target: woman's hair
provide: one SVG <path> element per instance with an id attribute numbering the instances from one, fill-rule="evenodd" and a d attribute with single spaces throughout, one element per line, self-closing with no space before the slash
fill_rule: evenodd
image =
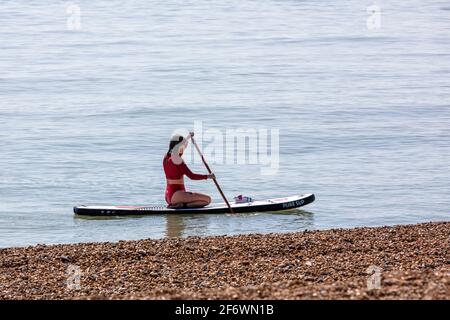
<path id="1" fill-rule="evenodd" d="M 184 137 L 180 135 L 174 135 L 171 139 L 169 145 L 169 149 L 167 153 L 167 154 L 169 157 L 174 147 L 184 141 Z"/>

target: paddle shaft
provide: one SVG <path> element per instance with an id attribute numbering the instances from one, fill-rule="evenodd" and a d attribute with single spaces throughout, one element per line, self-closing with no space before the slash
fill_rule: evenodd
<path id="1" fill-rule="evenodd" d="M 205 160 L 203 155 L 200 149 L 192 136 L 190 136 L 193 144 L 194 145 L 202 160 L 202 161 L 206 168 L 210 175 L 212 172 L 209 166 Z M 226 204 L 231 214 L 235 214 L 224 194 L 215 177 L 213 180 L 218 190 Z"/>

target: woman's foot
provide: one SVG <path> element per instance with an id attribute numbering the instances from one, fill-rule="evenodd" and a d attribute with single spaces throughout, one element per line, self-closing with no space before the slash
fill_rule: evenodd
<path id="1" fill-rule="evenodd" d="M 178 203 L 176 204 L 171 204 L 167 206 L 168 208 L 173 209 L 177 209 L 186 208 L 186 205 L 183 203 Z"/>

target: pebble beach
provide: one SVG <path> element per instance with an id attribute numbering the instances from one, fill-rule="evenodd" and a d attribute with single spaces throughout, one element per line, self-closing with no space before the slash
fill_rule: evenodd
<path id="1" fill-rule="evenodd" d="M 0 299 L 450 299 L 450 222 L 435 222 L 422 224 L 385 227 L 327 230 L 280 234 L 205 237 L 171 238 L 156 240 L 122 241 L 115 243 L 89 243 L 62 245 L 40 245 L 23 248 L 8 248 L 0 250 Z"/>

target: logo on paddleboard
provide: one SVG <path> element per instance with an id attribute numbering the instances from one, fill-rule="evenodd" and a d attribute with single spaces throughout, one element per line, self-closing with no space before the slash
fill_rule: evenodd
<path id="1" fill-rule="evenodd" d="M 286 202 L 288 203 L 283 203 L 283 208 L 289 208 L 296 207 L 300 206 L 304 204 L 304 200 L 295 200 L 297 201 Z"/>

